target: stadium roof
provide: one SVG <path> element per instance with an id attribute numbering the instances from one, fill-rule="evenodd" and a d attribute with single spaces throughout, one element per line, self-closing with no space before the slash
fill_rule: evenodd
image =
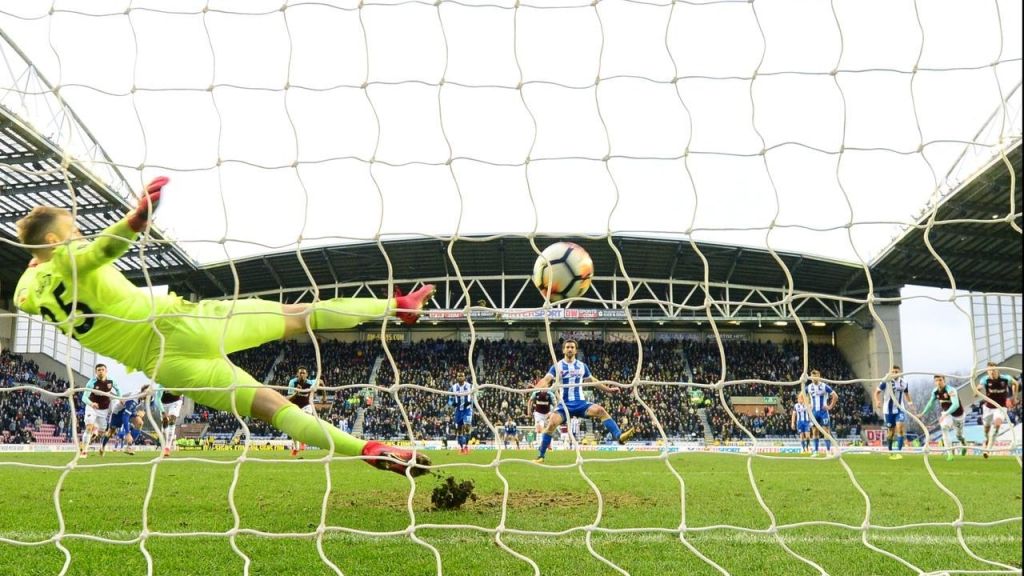
<path id="1" fill-rule="evenodd" d="M 995 158 L 957 192 L 949 196 L 938 206 L 929 236 L 932 246 L 952 272 L 958 289 L 971 291 L 1021 293 L 1024 282 L 1022 278 L 1022 150 L 1019 142 L 1006 156 L 1013 167 L 1013 180 L 1001 157 Z M 947 288 L 951 286 L 949 277 L 925 244 L 924 233 L 930 218 L 923 217 L 877 259 L 872 269 L 876 285 L 900 286 L 908 284 Z M 1010 181 L 1015 181 L 1011 206 Z"/>
<path id="2" fill-rule="evenodd" d="M 29 260 L 29 252 L 8 242 L 18 242 L 15 223 L 37 205 L 52 205 L 71 209 L 73 197 L 77 206 L 77 224 L 84 235 L 96 234 L 125 215 L 128 206 L 107 182 L 86 170 L 77 162 L 69 162 L 65 179 L 61 170 L 62 154 L 57 147 L 0 105 L 0 239 L 8 241 L 0 243 L 0 297 L 9 298 Z M 167 282 L 170 275 L 192 268 L 191 260 L 173 243 L 156 243 L 147 246 L 145 258 L 152 281 L 157 284 Z M 125 258 L 120 259 L 116 264 L 132 281 L 143 282 L 143 269 L 138 247 L 134 247 Z M 68 188 L 68 182 L 74 188 L 74 195 Z M 154 238 L 161 239 L 159 232 L 154 232 Z"/>
<path id="3" fill-rule="evenodd" d="M 301 252 L 301 261 L 296 251 L 234 261 L 242 293 L 275 292 L 282 289 L 294 292 L 305 289 L 314 283 L 320 286 L 377 282 L 388 277 L 387 261 L 376 243 L 308 249 Z M 641 237 L 618 237 L 613 238 L 631 279 L 703 281 L 704 277 L 703 263 L 688 241 Z M 537 256 L 527 237 L 461 239 L 454 244 L 452 255 L 464 277 L 493 277 L 496 288 L 502 275 L 520 277 L 530 275 Z M 698 243 L 699 250 L 708 259 L 709 282 L 762 287 L 784 288 L 787 283 L 784 272 L 767 250 Z M 408 281 L 456 277 L 455 267 L 448 255 L 449 242 L 437 239 L 416 239 L 383 243 L 396 279 Z M 795 290 L 837 295 L 844 288 L 865 286 L 863 268 L 849 264 L 795 254 L 778 253 L 794 275 Z M 183 283 L 206 297 L 233 291 L 234 283 L 230 264 L 222 264 L 192 272 Z M 605 239 L 576 239 L 593 257 L 597 276 L 624 279 L 613 251 Z M 522 302 L 523 306 L 540 306 L 539 296 Z M 537 238 L 537 245 L 542 248 L 553 240 Z M 315 282 L 310 282 L 306 268 Z"/>

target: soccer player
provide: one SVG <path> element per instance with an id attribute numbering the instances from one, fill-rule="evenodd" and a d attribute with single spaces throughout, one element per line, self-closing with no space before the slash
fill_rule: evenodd
<path id="1" fill-rule="evenodd" d="M 530 395 L 527 404 L 527 415 L 532 414 L 535 427 L 535 432 L 538 442 L 547 426 L 547 422 L 551 410 L 552 398 L 552 394 L 546 389 L 536 389 Z"/>
<path id="2" fill-rule="evenodd" d="M 810 448 L 810 433 L 811 425 L 809 411 L 807 404 L 806 397 L 803 393 L 799 393 L 795 404 L 793 405 L 791 413 L 791 426 L 793 430 L 797 432 L 800 439 L 802 452 L 809 452 Z"/>
<path id="3" fill-rule="evenodd" d="M 504 426 L 503 439 L 505 448 L 508 448 L 510 440 L 514 442 L 517 450 L 520 450 L 519 435 L 519 431 L 514 421 L 510 418 L 508 418 Z"/>
<path id="4" fill-rule="evenodd" d="M 936 374 L 933 379 L 935 386 L 929 399 L 922 411 L 920 417 L 927 415 L 936 400 L 938 400 L 941 412 L 939 422 L 944 445 L 947 449 L 946 459 L 950 461 L 954 458 L 952 445 L 949 439 L 949 430 L 954 428 L 961 447 L 961 455 L 966 455 L 966 442 L 963 435 L 964 427 L 964 411 L 959 401 L 958 393 L 953 386 L 946 384 L 944 376 Z"/>
<path id="5" fill-rule="evenodd" d="M 162 385 L 157 384 L 154 403 L 158 406 L 161 417 L 161 423 L 165 437 L 165 444 L 163 450 L 163 456 L 167 457 L 175 445 L 176 439 L 176 424 L 181 412 L 183 401 L 179 390 L 170 390 Z"/>
<path id="6" fill-rule="evenodd" d="M 39 205 L 17 223 L 19 239 L 34 256 L 15 289 L 15 305 L 27 314 L 40 314 L 94 352 L 114 358 L 130 369 L 142 371 L 155 382 L 171 382 L 199 404 L 263 420 L 302 442 L 326 448 L 333 442 L 336 453 L 363 457 L 370 465 L 402 474 L 423 475 L 430 460 L 422 453 L 355 438 L 304 412 L 230 362 L 224 354 L 307 333 L 307 325 L 315 331 L 347 329 L 392 314 L 406 323 L 413 323 L 435 289 L 429 284 L 412 293 L 391 299 L 359 298 L 335 298 L 308 304 L 287 304 L 259 299 L 189 302 L 173 294 L 158 296 L 136 288 L 113 264 L 128 251 L 139 234 L 146 231 L 168 179 L 161 176 L 147 185 L 137 207 L 91 242 L 83 239 L 70 212 L 62 208 Z"/>
<path id="7" fill-rule="evenodd" d="M 312 416 L 316 416 L 315 407 L 310 400 L 310 390 L 317 385 L 317 380 L 308 378 L 308 370 L 301 366 L 297 369 L 296 376 L 289 380 L 287 392 L 286 396 L 288 400 L 298 407 L 304 412 Z M 304 451 L 306 448 L 305 444 L 293 438 L 291 453 L 293 457 L 298 455 L 300 451 Z"/>
<path id="8" fill-rule="evenodd" d="M 826 383 L 821 381 L 821 375 L 819 370 L 815 369 L 811 373 L 811 382 L 806 384 L 805 390 L 811 401 L 811 412 L 817 426 L 812 425 L 813 450 L 811 457 L 818 457 L 820 428 L 830 433 L 830 419 L 829 414 L 838 401 L 838 394 Z M 825 442 L 826 454 L 831 453 L 831 440 L 829 434 L 825 434 Z"/>
<path id="9" fill-rule="evenodd" d="M 875 408 L 882 410 L 887 431 L 887 444 L 891 460 L 903 459 L 901 453 L 906 439 L 906 409 L 914 409 L 910 396 L 908 383 L 902 378 L 902 371 L 900 365 L 893 365 L 891 370 L 875 390 L 874 397 Z M 894 436 L 896 441 L 896 452 L 893 452 Z"/>
<path id="10" fill-rule="evenodd" d="M 996 363 L 989 361 L 987 365 L 986 374 L 980 378 L 979 383 L 986 397 L 982 401 L 982 419 L 985 441 L 983 457 L 988 458 L 1002 424 L 1009 421 L 1007 409 L 1009 399 L 1017 397 L 1019 390 L 1019 382 L 1008 374 L 1000 373 Z"/>
<path id="11" fill-rule="evenodd" d="M 563 359 L 549 368 L 548 373 L 536 384 L 542 388 L 548 388 L 557 377 L 562 392 L 556 394 L 557 405 L 550 414 L 540 444 L 538 456 L 533 462 L 542 464 L 552 441 L 553 434 L 565 419 L 573 417 L 588 417 L 600 419 L 605 427 L 619 444 L 625 444 L 635 433 L 633 427 L 622 432 L 608 413 L 601 405 L 592 403 L 583 399 L 583 382 L 596 382 L 598 388 L 609 394 L 617 394 L 621 389 L 601 383 L 592 375 L 588 366 L 576 358 L 578 346 L 576 341 L 570 339 L 563 342 Z"/>
<path id="12" fill-rule="evenodd" d="M 116 435 L 118 442 L 115 448 L 123 450 L 125 454 L 134 455 L 132 448 L 134 441 L 134 430 L 140 430 L 143 424 L 144 411 L 137 400 L 130 398 L 122 401 L 117 401 L 111 411 L 110 425 L 101 445 L 100 455 L 102 455 L 105 447 L 111 437 Z"/>
<path id="13" fill-rule="evenodd" d="M 469 454 L 469 435 L 471 431 L 473 413 L 472 412 L 472 384 L 466 377 L 465 372 L 460 372 L 456 382 L 452 384 L 451 391 L 455 395 L 449 396 L 448 404 L 454 408 L 454 424 L 456 428 L 457 440 L 460 448 L 459 454 Z"/>
<path id="14" fill-rule="evenodd" d="M 565 443 L 567 449 L 572 448 L 574 444 L 579 444 L 581 437 L 581 425 L 582 421 L 579 417 L 575 417 L 570 418 L 568 429 L 568 433 L 565 437 L 566 442 Z"/>
<path id="15" fill-rule="evenodd" d="M 94 437 L 100 434 L 105 434 L 109 424 L 110 408 L 113 396 L 120 396 L 120 392 L 114 382 L 108 378 L 107 365 L 100 363 L 95 366 L 95 377 L 88 381 L 82 394 L 81 399 L 85 409 L 84 421 L 86 429 L 83 433 L 79 456 L 86 458 L 88 454 L 88 447 Z"/>

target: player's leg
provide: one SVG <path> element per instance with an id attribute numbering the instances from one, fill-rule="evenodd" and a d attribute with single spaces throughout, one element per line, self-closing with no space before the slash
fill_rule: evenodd
<path id="1" fill-rule="evenodd" d="M 947 460 L 953 460 L 953 447 L 949 435 L 950 430 L 953 426 L 953 417 L 944 414 L 940 416 L 939 423 L 943 446 L 945 450 L 945 456 Z"/>
<path id="2" fill-rule="evenodd" d="M 156 376 L 157 381 L 173 381 L 198 403 L 220 410 L 233 412 L 241 416 L 252 416 L 267 422 L 304 443 L 328 449 L 333 445 L 333 453 L 349 456 L 368 456 L 367 462 L 375 467 L 404 474 L 413 458 L 418 466 L 411 468 L 411 475 L 416 476 L 426 473 L 430 460 L 424 454 L 379 443 L 361 440 L 343 432 L 328 422 L 306 413 L 283 397 L 280 393 L 259 383 L 252 376 L 223 358 L 205 359 L 169 357 L 164 359 Z M 190 390 L 190 388 L 216 388 L 209 390 Z"/>
<path id="3" fill-rule="evenodd" d="M 995 441 L 1002 426 L 1004 421 L 1002 409 L 992 409 L 992 423 L 986 437 L 987 441 L 987 448 L 990 450 L 984 453 L 987 458 L 991 451 L 995 449 Z"/>
<path id="4" fill-rule="evenodd" d="M 953 417 L 954 427 L 956 431 L 956 436 L 961 448 L 960 449 L 961 456 L 966 456 L 967 452 L 967 443 L 964 434 L 964 425 L 965 427 L 964 415 L 959 417 Z"/>
<path id="5" fill-rule="evenodd" d="M 541 436 L 540 444 L 538 450 L 538 456 L 534 461 L 539 463 L 543 462 L 547 451 L 550 447 L 555 430 L 560 426 L 563 417 L 558 411 L 554 411 L 548 414 L 547 420 L 547 424 Z"/>
<path id="6" fill-rule="evenodd" d="M 830 427 L 831 424 L 829 412 L 825 412 L 822 421 L 822 426 L 824 433 L 824 439 L 826 454 L 831 454 L 832 446 L 832 435 Z"/>
<path id="7" fill-rule="evenodd" d="M 897 417 L 896 429 L 897 439 L 896 437 L 897 452 L 901 452 L 903 450 L 906 438 L 905 414 L 901 412 Z"/>
<path id="8" fill-rule="evenodd" d="M 600 420 L 604 426 L 611 434 L 614 440 L 620 444 L 623 444 L 632 438 L 635 433 L 635 429 L 631 427 L 625 431 L 621 431 L 618 426 L 605 409 L 600 404 L 591 404 L 585 408 L 585 415 Z"/>
<path id="9" fill-rule="evenodd" d="M 993 410 L 988 405 L 984 405 L 982 409 L 983 435 L 983 440 L 982 444 L 983 448 L 982 454 L 984 458 L 989 458 L 989 451 L 994 434 L 992 431 L 994 416 Z"/>
<path id="10" fill-rule="evenodd" d="M 396 298 L 390 300 L 371 298 L 336 298 L 309 304 L 282 305 L 282 310 L 286 315 L 285 336 L 293 336 L 307 333 L 306 317 L 309 316 L 309 326 L 313 331 L 349 329 L 371 320 L 378 320 L 390 315 L 396 316 L 408 325 L 415 322 L 419 312 L 434 293 L 434 285 L 427 284 L 405 296 L 396 287 Z"/>
<path id="11" fill-rule="evenodd" d="M 88 449 L 92 439 L 93 435 L 96 431 L 97 410 L 90 405 L 86 405 L 84 419 L 85 429 L 82 434 L 80 453 L 82 457 L 86 457 L 88 453 Z"/>
<path id="12" fill-rule="evenodd" d="M 894 442 L 896 430 L 895 429 L 895 415 L 886 413 L 885 415 L 886 437 L 887 447 L 889 452 L 893 451 Z"/>

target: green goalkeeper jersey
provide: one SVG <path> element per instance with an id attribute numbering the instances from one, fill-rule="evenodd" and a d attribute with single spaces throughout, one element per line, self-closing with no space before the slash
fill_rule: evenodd
<path id="1" fill-rule="evenodd" d="M 151 295 L 133 284 L 112 264 L 129 249 L 136 235 L 124 220 L 106 228 L 102 236 L 93 241 L 81 240 L 55 247 L 50 260 L 29 267 L 20 278 L 15 294 L 17 308 L 27 313 L 41 315 L 93 351 L 117 359 L 131 369 L 143 370 L 152 337 L 156 334 L 150 319 L 157 315 L 172 312 L 183 300 L 172 293 L 166 296 Z"/>

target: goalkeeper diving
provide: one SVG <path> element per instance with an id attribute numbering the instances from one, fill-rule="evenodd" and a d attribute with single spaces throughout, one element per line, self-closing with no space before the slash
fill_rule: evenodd
<path id="1" fill-rule="evenodd" d="M 338 298 L 307 304 L 286 304 L 258 299 L 188 302 L 172 293 L 165 296 L 152 295 L 134 286 L 113 264 L 128 251 L 136 237 L 147 228 L 169 178 L 158 177 L 147 186 L 135 210 L 90 242 L 81 236 L 72 214 L 63 208 L 39 205 L 17 223 L 18 237 L 34 256 L 15 289 L 16 307 L 29 314 L 39 314 L 96 353 L 114 358 L 130 369 L 142 371 L 154 381 L 172 384 L 174 393 L 183 393 L 202 405 L 266 421 L 298 441 L 326 449 L 333 443 L 334 452 L 348 456 L 364 456 L 366 461 L 377 468 L 415 476 L 426 473 L 430 460 L 423 453 L 358 439 L 305 412 L 272 388 L 266 387 L 228 359 L 226 354 L 306 333 L 308 324 L 315 331 L 347 329 L 392 315 L 407 323 L 413 323 L 435 289 L 429 284 L 405 296 L 396 289 L 396 299 Z"/>

